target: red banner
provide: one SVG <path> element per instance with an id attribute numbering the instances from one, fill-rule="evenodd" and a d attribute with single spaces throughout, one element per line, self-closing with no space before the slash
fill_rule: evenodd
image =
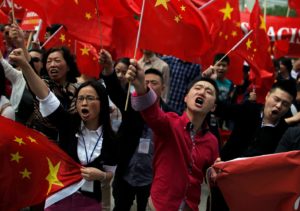
<path id="1" fill-rule="evenodd" d="M 300 57 L 300 18 L 293 18 L 277 16 L 267 16 L 266 19 L 267 33 L 272 43 L 279 40 L 288 40 L 289 44 L 289 50 L 287 54 L 288 56 L 293 57 Z M 242 30 L 243 29 L 246 33 L 249 25 L 249 14 L 245 13 L 241 13 Z"/>
<path id="2" fill-rule="evenodd" d="M 21 24 L 21 26 L 22 30 L 27 31 L 36 31 L 39 24 L 41 20 L 39 17 L 35 12 L 27 11 L 25 14 L 25 15 Z"/>
<path id="3" fill-rule="evenodd" d="M 12 2 L 14 1 L 11 0 L 4 0 L 0 3 L 0 7 L 4 13 L 9 14 L 11 10 L 12 6 Z M 14 10 L 15 16 L 17 19 L 21 19 L 23 18 L 25 13 L 25 9 L 22 7 L 16 4 L 14 4 Z"/>

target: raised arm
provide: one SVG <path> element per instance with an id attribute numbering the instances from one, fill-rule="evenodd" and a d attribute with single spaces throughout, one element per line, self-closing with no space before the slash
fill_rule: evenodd
<path id="1" fill-rule="evenodd" d="M 28 62 L 25 56 L 24 51 L 20 48 L 13 50 L 9 56 L 9 59 L 22 69 L 23 74 L 26 79 L 28 84 L 30 88 L 37 97 L 41 99 L 45 99 L 48 95 L 49 94 L 49 90 L 45 82 L 37 75 Z"/>
<path id="2" fill-rule="evenodd" d="M 105 76 L 111 75 L 113 72 L 114 71 L 113 66 L 113 61 L 110 53 L 107 51 L 103 49 L 101 49 L 99 53 L 99 63 L 103 68 L 102 74 Z"/>
<path id="3" fill-rule="evenodd" d="M 136 60 L 131 59 L 130 61 L 131 65 L 129 67 L 125 77 L 126 77 L 129 82 L 133 85 L 138 95 L 142 95 L 146 94 L 147 90 L 147 87 L 145 81 L 145 76 L 144 71 L 138 64 Z"/>

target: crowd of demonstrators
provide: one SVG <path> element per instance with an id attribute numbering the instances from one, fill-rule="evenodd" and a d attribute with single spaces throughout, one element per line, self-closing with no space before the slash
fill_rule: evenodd
<path id="1" fill-rule="evenodd" d="M 300 126 L 291 127 L 300 122 L 300 73 L 300 58 L 293 61 L 286 57 L 278 59 L 278 70 L 275 82 L 266 96 L 264 105 L 255 102 L 255 92 L 246 93 L 250 96 L 237 103 L 234 99 L 236 93 L 235 86 L 225 75 L 230 64 L 229 58 L 220 53 L 216 55 L 213 66 L 201 74 L 201 66 L 166 55 L 160 57 L 148 50 L 143 50 L 143 57 L 138 61 L 132 61 L 128 58 L 122 58 L 114 62 L 109 52 L 102 49 L 99 54 L 99 62 L 104 68 L 99 80 L 79 74 L 75 58 L 67 47 L 57 47 L 44 51 L 37 48 L 28 51 L 25 46 L 25 35 L 16 24 L 4 25 L 3 32 L 6 51 L 0 55 L 0 115 L 10 118 L 44 133 L 53 140 L 75 160 L 82 165 L 82 175 L 87 181 L 80 190 L 50 207 L 46 210 L 67 210 L 70 203 L 79 210 L 104 210 L 104 203 L 109 208 L 110 185 L 113 189 L 112 193 L 115 203 L 114 210 L 130 210 L 135 199 L 139 211 L 146 210 L 147 203 L 156 210 L 197 210 L 201 194 L 201 185 L 204 179 L 205 170 L 213 164 L 219 155 L 223 162 L 240 157 L 247 157 L 299 149 Z M 213 190 L 212 210 L 229 210 L 216 186 Z M 229 129 L 231 133 L 226 143 L 220 142 L 219 127 Z M 5 77 L 11 83 L 11 95 L 5 92 Z M 232 122 L 233 124 L 216 123 L 215 116 L 219 119 Z M 128 88 L 131 96 L 126 111 L 125 107 Z M 48 28 L 52 35 L 59 26 Z M 117 108 L 111 109 L 109 102 L 109 97 Z M 250 81 L 244 80 L 243 93 Z M 116 116 L 111 115 L 113 110 L 121 112 Z M 109 188 L 101 190 L 101 185 Z M 106 202 L 101 204 L 104 197 Z M 128 81 L 132 84 L 130 88 Z"/>
<path id="2" fill-rule="evenodd" d="M 141 211 L 146 209 L 152 181 L 152 173 L 153 143 L 152 132 L 145 122 L 143 120 L 139 112 L 133 110 L 130 102 L 126 111 L 125 107 L 128 85 L 127 79 L 124 81 L 129 65 L 129 59 L 122 59 L 117 61 L 113 69 L 113 62 L 110 54 L 103 49 L 100 53 L 99 62 L 104 68 L 102 75 L 108 91 L 109 95 L 112 100 L 120 110 L 122 114 L 122 122 L 119 129 L 118 134 L 120 138 L 118 163 L 113 183 L 113 193 L 115 206 L 113 210 L 130 210 L 136 197 L 137 206 L 137 210 Z M 156 69 L 150 68 L 145 71 L 146 77 L 146 84 L 154 89 L 160 98 L 164 90 L 164 82 L 162 73 Z M 166 111 L 171 111 L 161 98 L 159 103 L 162 109 Z"/>
<path id="3" fill-rule="evenodd" d="M 154 91 L 145 85 L 145 79 L 144 70 L 133 60 L 126 75 L 135 87 L 136 94 L 131 97 L 132 105 L 136 110 L 140 111 L 147 124 L 153 130 L 154 140 L 154 157 L 153 161 L 154 175 L 149 202 L 156 210 L 197 210 L 200 199 L 201 192 L 200 188 L 205 174 L 204 170 L 214 163 L 218 156 L 218 143 L 216 138 L 209 131 L 205 121 L 206 115 L 215 108 L 218 93 L 216 83 L 209 79 L 203 79 L 197 78 L 191 83 L 185 96 L 184 101 L 187 105 L 186 112 L 181 116 L 175 113 L 162 111 L 157 103 L 158 98 Z"/>
<path id="4" fill-rule="evenodd" d="M 41 114 L 49 120 L 58 129 L 60 137 L 59 146 L 71 156 L 74 160 L 83 165 L 81 169 L 82 175 L 86 181 L 79 191 L 58 202 L 46 209 L 47 210 L 101 210 L 101 192 L 100 181 L 109 180 L 113 177 L 113 173 L 115 168 L 115 145 L 114 136 L 110 122 L 108 98 L 105 88 L 101 84 L 96 81 L 89 81 L 82 84 L 75 93 L 76 99 L 76 108 L 77 112 L 73 114 L 67 112 L 63 105 L 52 91 L 50 91 L 46 83 L 37 75 L 29 64 L 24 55 L 23 49 L 15 49 L 10 55 L 10 59 L 16 63 L 22 70 L 22 72 L 28 83 L 30 88 L 39 100 L 40 105 L 39 107 Z"/>

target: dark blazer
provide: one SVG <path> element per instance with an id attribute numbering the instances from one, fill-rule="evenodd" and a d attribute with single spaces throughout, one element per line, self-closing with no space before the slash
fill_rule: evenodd
<path id="1" fill-rule="evenodd" d="M 102 75 L 101 77 L 105 81 L 106 89 L 112 102 L 117 106 L 122 114 L 122 121 L 117 134 L 119 142 L 118 145 L 118 163 L 115 175 L 115 179 L 119 179 L 123 177 L 128 167 L 130 161 L 137 147 L 144 128 L 145 123 L 140 113 L 132 109 L 130 98 L 128 102 L 128 107 L 125 112 L 125 106 L 127 94 L 127 90 L 123 89 L 114 71 L 112 75 L 106 76 Z M 174 111 L 166 105 L 162 100 L 160 105 L 165 112 Z"/>

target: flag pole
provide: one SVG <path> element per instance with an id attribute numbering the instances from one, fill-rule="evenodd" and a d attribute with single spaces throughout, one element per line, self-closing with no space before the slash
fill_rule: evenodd
<path id="1" fill-rule="evenodd" d="M 12 11 L 11 15 L 12 13 L 12 23 L 13 23 L 17 24 L 15 16 L 14 5 L 14 0 L 11 0 L 12 8 L 11 13 Z"/>
<path id="2" fill-rule="evenodd" d="M 49 38 L 45 41 L 41 47 L 42 49 L 55 35 L 56 37 L 56 34 L 65 26 L 60 26 Z"/>
<path id="3" fill-rule="evenodd" d="M 211 0 L 207 2 L 197 9 L 200 10 L 201 10 L 205 8 L 215 1 L 216 0 Z"/>
<path id="4" fill-rule="evenodd" d="M 96 2 L 97 18 L 97 19 L 100 35 L 100 46 L 102 50 L 103 48 L 103 40 L 102 27 L 100 17 L 99 9 L 98 0 L 95 0 Z"/>
<path id="5" fill-rule="evenodd" d="M 290 11 L 290 7 L 288 6 L 287 10 L 286 17 L 289 17 Z"/>
<path id="6" fill-rule="evenodd" d="M 215 67 L 216 66 L 227 56 L 233 51 L 247 38 L 253 31 L 252 29 L 251 31 L 250 31 L 239 41 L 227 52 L 224 56 L 215 63 Z"/>
<path id="7" fill-rule="evenodd" d="M 136 59 L 136 56 L 137 52 L 140 39 L 140 37 L 142 22 L 144 13 L 145 1 L 147 0 L 143 0 L 141 11 L 140 21 L 139 25 L 138 30 L 136 41 L 134 52 L 134 56 L 133 59 Z M 130 90 L 131 82 L 129 81 L 128 87 L 126 100 L 125 107 L 125 111 L 127 111 L 129 98 L 130 94 Z"/>

